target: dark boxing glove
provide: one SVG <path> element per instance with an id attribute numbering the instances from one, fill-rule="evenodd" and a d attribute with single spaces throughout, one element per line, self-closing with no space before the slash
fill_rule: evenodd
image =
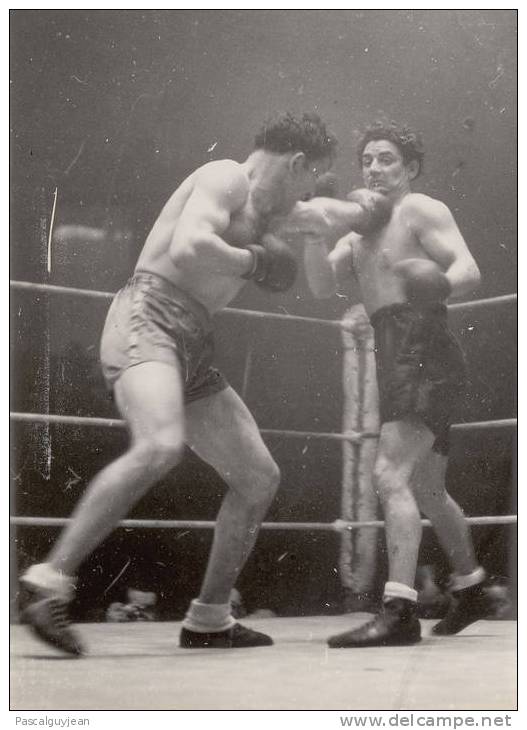
<path id="1" fill-rule="evenodd" d="M 253 254 L 253 267 L 241 278 L 250 279 L 263 288 L 276 292 L 286 291 L 292 286 L 296 278 L 297 270 L 296 260 L 289 246 L 274 236 L 266 234 L 262 240 L 262 244 L 248 245 L 247 249 Z"/>
<path id="2" fill-rule="evenodd" d="M 368 236 L 375 232 L 383 226 L 389 221 L 391 215 L 393 204 L 387 197 L 377 192 L 366 189 L 358 189 L 351 192 L 346 196 L 348 201 L 358 204 L 360 206 L 360 210 L 357 216 L 357 221 L 352 224 L 352 230 L 364 236 Z"/>
<path id="3" fill-rule="evenodd" d="M 403 260 L 394 265 L 393 270 L 403 279 L 405 292 L 408 301 L 418 303 L 431 303 L 444 301 L 451 293 L 451 284 L 441 269 L 433 260 L 412 258 Z"/>
<path id="4" fill-rule="evenodd" d="M 336 198 L 338 195 L 338 190 L 339 180 L 335 173 L 327 172 L 318 177 L 315 183 L 315 188 L 314 197 L 321 197 Z"/>

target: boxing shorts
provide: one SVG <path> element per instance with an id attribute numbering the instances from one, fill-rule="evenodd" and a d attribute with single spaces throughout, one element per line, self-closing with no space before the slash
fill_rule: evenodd
<path id="1" fill-rule="evenodd" d="M 221 373 L 212 366 L 214 346 L 211 318 L 206 309 L 189 295 L 167 280 L 155 274 L 143 272 L 136 273 L 118 293 L 113 301 L 107 316 L 101 340 L 100 352 L 103 374 L 110 389 L 125 370 L 137 364 L 153 361 L 163 362 L 178 367 L 184 382 L 186 403 L 217 393 L 226 388 L 228 383 Z"/>
<path id="2" fill-rule="evenodd" d="M 433 447 L 434 451 L 444 455 L 448 453 L 450 427 L 454 410 L 464 396 L 466 384 L 466 364 L 461 348 L 447 326 L 447 310 L 445 305 L 439 303 L 417 308 L 409 303 L 396 303 L 377 310 L 369 319 L 374 329 L 376 362 L 381 424 L 415 417 L 424 422 L 436 437 Z"/>

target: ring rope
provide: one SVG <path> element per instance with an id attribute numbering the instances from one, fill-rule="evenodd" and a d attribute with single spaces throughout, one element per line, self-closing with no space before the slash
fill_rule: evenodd
<path id="1" fill-rule="evenodd" d="M 63 294 L 73 296 L 84 296 L 97 299 L 112 301 L 116 293 L 107 292 L 70 287 L 42 284 L 12 280 L 10 280 L 10 286 L 19 290 L 31 290 L 44 293 Z M 220 313 L 224 313 L 256 319 L 290 320 L 294 321 L 305 322 L 329 326 L 336 328 L 341 326 L 340 321 L 294 315 L 226 307 Z"/>
<path id="2" fill-rule="evenodd" d="M 471 309 L 480 308 L 490 305 L 508 304 L 517 302 L 517 293 L 513 293 L 511 294 L 503 295 L 489 298 L 485 298 L 464 302 L 455 303 L 448 305 L 449 311 L 456 311 L 464 309 L 468 307 Z"/>
<path id="3" fill-rule="evenodd" d="M 386 525 L 383 520 L 361 521 L 347 521 L 338 519 L 331 523 L 303 522 L 263 522 L 260 528 L 270 530 L 312 531 L 341 532 L 349 530 L 367 528 L 382 528 Z M 179 520 L 125 519 L 119 522 L 118 526 L 125 529 L 147 528 L 180 529 L 215 529 L 216 521 Z M 72 518 L 38 517 L 25 517 L 19 516 L 10 518 L 10 524 L 18 526 L 43 527 L 63 527 L 70 522 Z M 505 525 L 517 523 L 517 515 L 502 515 L 498 516 L 482 516 L 466 517 L 465 521 L 472 525 Z M 431 520 L 424 519 L 420 521 L 423 527 L 431 527 Z"/>
<path id="4" fill-rule="evenodd" d="M 15 289 L 35 291 L 76 296 L 84 296 L 97 299 L 110 300 L 114 299 L 115 293 L 61 286 L 11 280 L 9 285 Z M 299 321 L 333 327 L 342 328 L 346 326 L 339 320 L 332 320 L 294 315 L 226 307 L 220 312 L 232 315 L 243 316 L 255 319 L 270 319 L 286 321 Z M 457 311 L 463 309 L 481 308 L 489 305 L 502 304 L 517 302 L 517 292 L 492 298 L 487 298 L 448 305 L 449 311 Z"/>
<path id="5" fill-rule="evenodd" d="M 10 412 L 10 420 L 24 422 L 72 425 L 115 428 L 124 428 L 126 424 L 125 420 L 94 417 L 71 416 L 65 415 Z M 276 429 L 260 429 L 260 434 L 272 436 L 280 436 L 296 438 L 315 438 L 358 443 L 367 438 L 378 438 L 380 434 L 371 432 L 358 432 L 350 431 L 345 433 L 327 432 L 318 432 Z M 509 428 L 517 427 L 517 418 L 495 420 L 455 424 L 450 427 L 454 431 L 483 430 Z"/>
<path id="6" fill-rule="evenodd" d="M 333 523 L 299 522 L 264 522 L 261 527 L 270 530 L 326 531 L 339 532 L 361 528 L 384 528 L 384 521 L 377 520 L 364 522 L 337 519 Z M 103 418 L 10 412 L 10 418 L 15 421 L 24 422 L 59 423 L 73 425 L 122 428 L 125 424 L 124 420 Z M 15 289 L 86 297 L 94 299 L 113 300 L 115 293 L 12 280 L 9 285 Z M 126 529 L 140 528 L 201 529 L 214 529 L 216 523 L 212 521 L 152 520 L 130 520 L 119 521 L 119 526 Z M 363 432 L 331 433 L 272 429 L 260 429 L 263 434 L 302 438 L 321 438 L 333 440 L 359 442 L 364 438 L 375 438 L 380 434 Z M 226 307 L 222 312 L 233 315 L 244 316 L 251 318 L 300 321 L 341 328 L 343 324 L 339 321 Z M 517 293 L 449 305 L 449 310 L 480 308 L 490 305 L 511 303 L 517 301 Z M 28 526 L 63 526 L 69 523 L 70 518 L 32 517 L 10 517 L 11 525 Z M 495 428 L 509 428 L 517 425 L 517 418 L 457 424 L 452 426 L 452 430 L 477 430 Z M 517 516 L 513 515 L 503 516 L 482 516 L 464 518 L 468 524 L 480 525 L 517 523 Z M 431 526 L 430 521 L 425 519 L 420 522 L 425 527 Z"/>
<path id="7" fill-rule="evenodd" d="M 73 426 L 95 426 L 99 428 L 125 428 L 127 422 L 117 418 L 97 418 L 90 416 L 66 416 L 42 413 L 23 413 L 12 411 L 9 416 L 12 421 L 31 423 L 52 423 Z M 378 438 L 380 434 L 367 431 L 361 433 L 354 431 L 348 431 L 344 433 L 339 433 L 319 431 L 297 431 L 275 428 L 261 428 L 260 433 L 267 436 L 283 436 L 287 438 L 324 439 L 328 441 L 346 441 L 352 443 L 358 443 L 367 438 Z M 474 421 L 470 423 L 456 423 L 450 427 L 454 431 L 483 430 L 509 428 L 516 428 L 517 418 L 504 418 L 493 421 Z"/>

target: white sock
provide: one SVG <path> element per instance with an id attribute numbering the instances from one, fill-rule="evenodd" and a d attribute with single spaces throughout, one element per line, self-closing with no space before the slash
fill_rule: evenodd
<path id="1" fill-rule="evenodd" d="M 458 591 L 478 584 L 484 581 L 486 577 L 486 573 L 482 566 L 478 566 L 475 570 L 468 574 L 452 574 L 450 582 L 450 586 L 453 591 Z"/>
<path id="2" fill-rule="evenodd" d="M 188 611 L 183 622 L 183 627 L 189 630 L 201 633 L 215 632 L 224 631 L 230 629 L 236 622 L 231 613 L 231 607 L 230 603 L 224 604 L 209 604 L 200 602 L 198 599 L 193 599 L 191 603 Z"/>
<path id="3" fill-rule="evenodd" d="M 385 585 L 383 597 L 384 601 L 394 598 L 402 598 L 413 602 L 417 602 L 417 591 L 414 589 L 404 584 L 392 581 L 388 581 Z"/>
<path id="4" fill-rule="evenodd" d="M 55 569 L 48 563 L 32 565 L 21 577 L 21 581 L 30 588 L 44 594 L 51 596 L 57 596 L 64 600 L 71 600 L 75 590 L 76 582 L 75 578 Z"/>

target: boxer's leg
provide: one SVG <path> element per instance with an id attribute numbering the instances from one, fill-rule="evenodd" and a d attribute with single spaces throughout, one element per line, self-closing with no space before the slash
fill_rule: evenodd
<path id="1" fill-rule="evenodd" d="M 179 461 L 184 439 L 183 392 L 180 374 L 177 366 L 159 362 L 146 362 L 127 369 L 115 384 L 116 402 L 131 434 L 131 443 L 126 453 L 106 467 L 93 479 L 75 510 L 70 522 L 51 551 L 46 563 L 32 566 L 21 578 L 22 582 L 34 592 L 37 599 L 25 610 L 25 616 L 40 637 L 71 653 L 80 653 L 76 648 L 78 643 L 72 638 L 63 604 L 72 598 L 68 587 L 75 581 L 71 578 L 83 560 L 94 550 L 153 484 L 163 477 Z"/>
<path id="2" fill-rule="evenodd" d="M 417 593 L 414 588 L 415 574 L 422 531 L 420 514 L 411 487 L 411 479 L 416 466 L 431 449 L 435 437 L 425 424 L 417 419 L 407 419 L 383 424 L 380 435 L 378 453 L 374 470 L 374 484 L 383 507 L 389 566 L 389 579 L 385 586 L 383 609 L 372 621 L 356 629 L 330 638 L 328 642 L 332 648 L 346 648 L 412 644 L 420 641 L 420 629 L 416 609 Z"/>
<path id="3" fill-rule="evenodd" d="M 191 603 L 182 634 L 182 646 L 253 646 L 273 643 L 269 638 L 246 629 L 242 635 L 238 626 L 235 637 L 231 632 L 235 622 L 230 613 L 229 596 L 239 574 L 256 540 L 261 523 L 273 499 L 279 483 L 279 470 L 263 441 L 253 417 L 241 399 L 230 386 L 220 392 L 193 402 L 187 407 L 187 443 L 196 453 L 213 467 L 227 484 L 228 489 L 218 514 L 213 543 L 199 598 Z"/>
<path id="4" fill-rule="evenodd" d="M 451 581 L 452 598 L 449 610 L 446 617 L 433 627 L 432 632 L 439 635 L 455 634 L 474 622 L 492 614 L 493 606 L 487 590 L 486 575 L 484 570 L 477 562 L 469 529 L 460 507 L 450 496 L 446 490 L 445 479 L 447 464 L 447 455 L 433 451 L 416 468 L 413 479 L 415 496 L 421 510 L 430 520 L 452 567 L 453 573 Z"/>

